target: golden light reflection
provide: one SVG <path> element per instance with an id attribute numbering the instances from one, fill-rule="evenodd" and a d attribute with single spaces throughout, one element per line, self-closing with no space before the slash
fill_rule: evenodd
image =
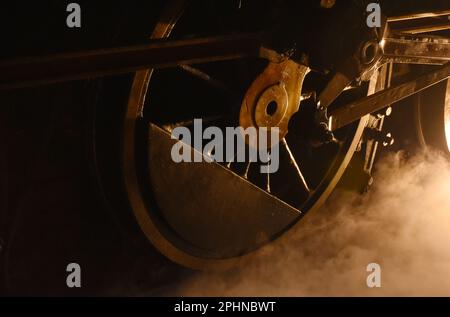
<path id="1" fill-rule="evenodd" d="M 445 126 L 445 132 L 447 144 L 447 147 L 450 153 L 450 80 L 447 80 L 447 84 L 445 100 Z"/>

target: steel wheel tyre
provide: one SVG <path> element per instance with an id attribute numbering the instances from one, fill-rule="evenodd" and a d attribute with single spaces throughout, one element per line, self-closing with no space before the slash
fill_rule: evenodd
<path id="1" fill-rule="evenodd" d="M 416 129 L 419 142 L 421 146 L 430 147 L 440 151 L 445 154 L 450 154 L 450 80 L 445 80 L 419 94 L 415 99 L 415 107 Z"/>

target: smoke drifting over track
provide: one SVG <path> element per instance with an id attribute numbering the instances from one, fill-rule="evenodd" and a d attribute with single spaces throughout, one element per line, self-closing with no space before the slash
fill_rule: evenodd
<path id="1" fill-rule="evenodd" d="M 433 153 L 422 153 L 407 160 L 400 152 L 384 158 L 378 165 L 373 186 L 367 194 L 361 195 L 345 192 L 337 192 L 329 200 L 325 207 L 306 218 L 305 229 L 286 245 L 276 245 L 246 267 L 232 272 L 222 273 L 199 273 L 181 285 L 172 295 L 203 296 L 314 296 L 318 295 L 333 296 L 347 295 L 352 296 L 379 296 L 450 295 L 450 163 L 444 158 Z M 367 288 L 366 279 L 370 272 L 366 272 L 367 265 L 373 262 L 381 264 L 381 288 Z"/>

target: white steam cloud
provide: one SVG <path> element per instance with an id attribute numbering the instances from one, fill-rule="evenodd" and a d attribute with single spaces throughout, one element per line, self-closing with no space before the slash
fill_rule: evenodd
<path id="1" fill-rule="evenodd" d="M 354 193 L 342 192 L 335 193 L 324 207 L 309 218 L 302 233 L 286 245 L 277 246 L 244 268 L 231 272 L 217 274 L 199 273 L 175 290 L 173 295 L 198 296 L 450 296 L 450 165 L 447 159 L 435 154 L 423 153 L 407 160 L 400 153 L 390 155 L 378 164 L 374 185 L 368 193 L 362 196 Z M 372 261 L 381 265 L 381 288 L 367 288 L 366 279 L 370 273 L 365 270 Z"/>

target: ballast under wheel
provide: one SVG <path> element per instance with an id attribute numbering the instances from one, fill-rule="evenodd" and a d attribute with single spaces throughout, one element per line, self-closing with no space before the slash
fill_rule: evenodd
<path id="1" fill-rule="evenodd" d="M 119 111 L 113 112 L 107 106 L 97 110 L 93 135 L 96 146 L 104 148 L 100 135 L 115 147 L 115 151 L 96 160 L 96 166 L 102 167 L 105 163 L 120 176 L 113 179 L 108 172 L 99 173 L 99 184 L 105 193 L 114 181 L 123 191 L 127 208 L 112 201 L 119 195 L 107 194 L 111 206 L 121 209 L 130 209 L 144 235 L 159 252 L 178 264 L 195 269 L 226 269 L 246 261 L 263 250 L 268 243 L 281 243 L 301 229 L 303 217 L 319 208 L 329 196 L 342 176 L 359 144 L 368 119 L 364 117 L 355 123 L 336 131 L 335 136 L 338 142 L 316 147 L 304 141 L 301 128 L 287 131 L 279 141 L 280 153 L 278 173 L 264 175 L 260 173 L 260 166 L 254 162 L 175 163 L 171 158 L 171 148 L 176 142 L 170 135 L 173 128 L 182 126 L 192 130 L 193 119 L 202 119 L 205 126 L 236 127 L 244 123 L 242 103 L 267 65 L 265 61 L 253 59 L 237 60 L 180 67 L 171 69 L 139 71 L 135 74 L 125 108 L 118 106 Z M 168 2 L 152 34 L 152 38 L 201 36 L 250 30 L 267 20 L 263 12 L 269 12 L 270 1 L 222 2 L 218 8 L 206 1 L 194 2 L 175 0 Z M 267 117 L 266 122 L 285 123 L 290 119 L 283 105 L 266 98 L 258 103 L 264 103 L 260 114 Z M 304 73 L 302 91 L 314 90 L 323 79 L 318 75 Z M 370 94 L 377 90 L 375 74 L 369 87 L 357 88 L 357 94 Z M 289 114 L 307 112 L 307 101 L 302 101 L 299 108 Z M 346 102 L 356 95 L 344 93 L 335 103 Z M 283 120 L 270 120 L 279 115 L 283 110 Z M 251 111 L 259 111 L 258 106 Z"/>

